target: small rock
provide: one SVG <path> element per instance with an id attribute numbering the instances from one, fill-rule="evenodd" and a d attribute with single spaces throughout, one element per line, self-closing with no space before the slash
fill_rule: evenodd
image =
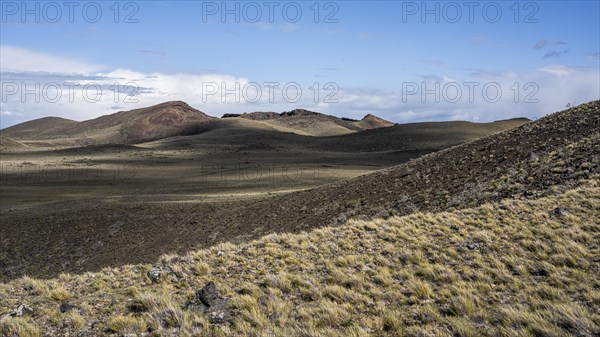
<path id="1" fill-rule="evenodd" d="M 194 298 L 189 303 L 187 307 L 191 310 L 197 310 L 207 314 L 211 323 L 216 324 L 223 324 L 231 318 L 231 312 L 228 306 L 228 299 L 221 297 L 215 285 L 212 281 L 208 283 L 201 289 L 196 292 Z"/>
<path id="2" fill-rule="evenodd" d="M 375 214 L 375 215 L 371 218 L 376 219 L 380 218 L 387 219 L 390 217 L 390 212 L 386 210 L 382 210 Z"/>
<path id="3" fill-rule="evenodd" d="M 568 214 L 566 210 L 563 208 L 558 207 L 551 211 L 550 210 L 550 214 L 551 216 L 560 217 L 558 218 L 566 216 Z"/>
<path id="4" fill-rule="evenodd" d="M 19 305 L 16 309 L 9 312 L 2 316 L 5 317 L 17 317 L 28 316 L 32 316 L 34 315 L 34 311 L 30 306 L 24 304 L 20 305 Z"/>
<path id="5" fill-rule="evenodd" d="M 149 272 L 148 270 L 147 275 L 153 283 L 157 283 L 161 281 L 160 280 L 168 275 L 173 273 L 172 269 L 170 267 L 166 266 L 162 265 L 164 266 L 159 266 L 153 267 Z"/>
<path id="6" fill-rule="evenodd" d="M 485 247 L 485 243 L 476 241 L 469 241 L 471 242 L 466 242 L 464 246 L 469 250 L 483 250 Z"/>
<path id="7" fill-rule="evenodd" d="M 75 306 L 67 302 L 62 302 L 59 307 L 59 309 L 61 313 L 65 313 L 71 311 L 71 310 L 76 308 Z"/>
<path id="8" fill-rule="evenodd" d="M 460 227 L 456 225 L 452 225 L 451 224 L 450 229 L 457 231 L 461 228 Z"/>
<path id="9" fill-rule="evenodd" d="M 259 297 L 258 302 L 261 306 L 266 307 L 268 307 L 269 300 L 269 296 L 267 295 L 263 295 Z"/>
<path id="10" fill-rule="evenodd" d="M 162 269 L 158 268 L 159 267 L 154 267 L 149 271 L 147 272 L 147 276 L 150 278 L 153 283 L 158 283 L 162 274 Z"/>
<path id="11" fill-rule="evenodd" d="M 83 330 L 79 330 L 79 332 L 74 336 L 79 337 L 93 337 L 97 336 L 97 332 L 93 331 L 89 329 L 85 329 Z"/>
<path id="12" fill-rule="evenodd" d="M 212 281 L 208 283 L 201 289 L 196 293 L 197 298 L 201 301 L 204 305 L 209 307 L 215 303 L 215 301 L 219 299 L 219 294 L 216 288 L 216 285 Z"/>
<path id="13" fill-rule="evenodd" d="M 531 271 L 530 272 L 531 275 L 536 276 L 546 277 L 550 275 L 550 273 L 546 270 L 543 268 L 538 268 Z"/>

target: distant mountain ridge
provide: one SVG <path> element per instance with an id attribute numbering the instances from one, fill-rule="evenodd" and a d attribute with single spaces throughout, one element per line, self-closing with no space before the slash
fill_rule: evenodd
<path id="1" fill-rule="evenodd" d="M 222 118 L 242 118 L 262 122 L 275 127 L 279 127 L 297 129 L 303 134 L 314 136 L 333 136 L 354 133 L 360 131 L 371 129 L 389 127 L 395 124 L 376 116 L 368 114 L 361 120 L 357 120 L 349 118 L 332 116 L 304 109 L 295 109 L 293 110 L 280 113 L 272 112 L 264 112 L 260 111 L 241 114 L 225 114 Z"/>
<path id="2" fill-rule="evenodd" d="M 304 109 L 296 109 L 280 113 L 259 111 L 241 114 L 225 114 L 222 118 L 212 117 L 182 101 L 170 101 L 148 107 L 119 112 L 80 122 L 57 117 L 46 117 L 26 122 L 1 130 L 1 136 L 6 139 L 5 151 L 42 148 L 75 147 L 94 145 L 123 144 L 137 144 L 175 137 L 195 135 L 219 130 L 223 136 L 222 141 L 227 142 L 230 136 L 223 134 L 224 130 L 238 130 L 244 133 L 261 130 L 266 138 L 279 139 L 278 135 L 291 133 L 301 136 L 322 137 L 317 146 L 337 151 L 384 151 L 410 148 L 410 144 L 421 144 L 430 143 L 432 148 L 437 149 L 521 125 L 530 121 L 524 118 L 489 123 L 443 122 L 396 124 L 371 114 L 367 114 L 360 120 L 338 117 Z"/>
<path id="3" fill-rule="evenodd" d="M 212 117 L 182 101 L 170 101 L 148 107 L 119 112 L 80 122 L 57 117 L 46 117 L 26 122 L 1 130 L 3 137 L 34 146 L 80 146 L 110 144 L 134 144 L 172 137 L 197 134 L 231 124 L 227 117 L 238 117 L 262 123 L 273 131 L 288 132 L 312 136 L 325 136 L 346 134 L 368 129 L 390 126 L 394 124 L 371 115 L 360 121 L 353 121 L 302 109 L 296 109 L 280 113 L 270 112 L 256 112 L 245 114 L 226 114 L 221 118 Z"/>
<path id="4" fill-rule="evenodd" d="M 2 136 L 18 141 L 29 141 L 33 143 L 42 141 L 58 145 L 79 145 L 118 144 L 131 144 L 163 138 L 200 132 L 213 118 L 191 107 L 187 103 L 179 101 L 172 101 L 159 104 L 149 107 L 119 112 L 80 122 L 56 117 L 47 117 L 19 124 L 2 130 Z"/>

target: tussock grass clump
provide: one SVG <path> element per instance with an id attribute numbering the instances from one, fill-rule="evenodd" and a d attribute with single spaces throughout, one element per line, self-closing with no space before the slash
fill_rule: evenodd
<path id="1" fill-rule="evenodd" d="M 49 292 L 49 296 L 53 299 L 57 301 L 63 301 L 69 299 L 71 296 L 70 292 L 62 285 L 58 285 L 54 286 Z"/>
<path id="2" fill-rule="evenodd" d="M 211 248 L 192 252 L 185 256 L 166 255 L 156 264 L 169 267 L 170 273 L 159 283 L 148 282 L 146 274 L 153 266 L 147 265 L 124 266 L 81 275 L 63 275 L 55 280 L 37 280 L 25 277 L 0 286 L 0 312 L 8 312 L 24 302 L 33 307 L 36 314 L 30 317 L 5 317 L 0 322 L 0 333 L 9 336 L 71 335 L 86 331 L 96 335 L 142 334 L 196 336 L 589 336 L 600 335 L 600 290 L 598 280 L 600 265 L 600 188 L 595 177 L 573 189 L 535 200 L 508 200 L 471 209 L 438 213 L 418 213 L 408 216 L 371 220 L 351 220 L 345 226 L 319 229 L 299 234 L 274 234 L 246 244 L 221 244 Z M 212 322 L 208 314 L 188 305 L 197 291 L 210 281 L 214 282 L 222 297 L 227 298 L 232 317 L 224 322 Z M 82 310 L 60 313 L 58 304 L 66 300 Z"/>
<path id="3" fill-rule="evenodd" d="M 41 328 L 36 324 L 32 322 L 30 318 L 26 317 L 16 317 L 9 319 L 3 319 L 0 323 L 0 335 L 5 336 L 33 337 L 37 337 L 41 336 Z"/>
<path id="4" fill-rule="evenodd" d="M 124 334 L 128 334 L 133 333 L 133 334 L 146 332 L 149 326 L 149 325 L 146 319 L 142 317 L 136 317 L 132 315 L 118 315 L 109 319 L 107 326 L 107 330 L 111 332 L 119 333 Z"/>

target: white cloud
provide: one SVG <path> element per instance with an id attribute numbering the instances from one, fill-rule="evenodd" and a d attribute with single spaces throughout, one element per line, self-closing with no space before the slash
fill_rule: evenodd
<path id="1" fill-rule="evenodd" d="M 455 120 L 488 121 L 518 117 L 527 117 L 531 118 L 540 117 L 553 112 L 562 110 L 568 102 L 582 103 L 599 99 L 600 85 L 597 68 L 580 68 L 561 65 L 554 65 L 520 72 L 514 71 L 491 71 L 475 73 L 475 78 L 459 78 L 455 81 L 462 90 L 462 95 L 458 101 L 454 102 L 454 91 L 444 92 L 445 81 L 432 79 L 425 83 L 427 89 L 435 88 L 431 82 L 440 81 L 438 103 L 435 96 L 430 94 L 423 97 L 421 90 L 414 95 L 407 95 L 402 109 L 394 115 L 397 121 L 403 122 L 433 120 Z M 469 88 L 465 82 L 477 83 L 474 87 L 472 101 L 469 97 Z M 496 99 L 496 88 L 501 89 L 501 95 Z M 486 96 L 484 89 L 487 84 L 488 91 Z"/>
<path id="2" fill-rule="evenodd" d="M 66 74 L 90 74 L 105 69 L 105 67 L 81 60 L 44 53 L 36 52 L 26 49 L 5 45 L 0 45 L 0 71 L 25 72 L 40 72 Z"/>
<path id="3" fill-rule="evenodd" d="M 52 55 L 35 53 L 17 48 L 11 50 L 7 59 L 3 45 L 2 68 L 2 118 L 0 127 L 6 127 L 22 121 L 48 116 L 57 116 L 78 120 L 88 119 L 122 110 L 134 109 L 171 100 L 184 100 L 194 107 L 214 116 L 219 116 L 224 113 L 237 113 L 253 111 L 285 111 L 300 107 L 336 115 L 358 118 L 371 113 L 396 122 L 456 120 L 487 121 L 517 117 L 540 117 L 551 112 L 561 110 L 567 102 L 581 103 L 599 98 L 600 86 L 597 68 L 579 68 L 557 65 L 523 71 L 504 70 L 479 72 L 462 76 L 455 74 L 450 77 L 443 74 L 428 77 L 423 79 L 427 89 L 435 88 L 434 83 L 438 83 L 441 90 L 438 102 L 430 93 L 423 98 L 420 92 L 403 98 L 401 82 L 388 90 L 365 88 L 340 88 L 333 98 L 338 103 L 327 103 L 323 101 L 332 91 L 321 88 L 316 102 L 314 90 L 302 86 L 302 95 L 298 101 L 286 101 L 283 89 L 284 82 L 274 90 L 272 97 L 262 81 L 258 81 L 262 95 L 257 103 L 250 101 L 258 93 L 252 79 L 223 74 L 147 73 L 126 69 L 104 70 L 97 66 Z M 485 84 L 494 82 L 500 86 L 502 94 L 498 101 L 487 99 L 482 91 Z M 455 102 L 451 99 L 456 93 L 451 89 L 445 92 L 443 87 L 457 82 L 462 90 L 461 98 Z M 38 95 L 23 95 L 22 81 L 31 89 L 37 83 L 39 87 Z M 35 62 L 17 60 L 15 50 L 22 52 L 32 59 L 41 62 L 36 69 Z M 469 92 L 464 82 L 476 82 L 473 100 L 469 100 Z M 223 89 L 238 91 L 238 103 L 234 94 L 223 95 Z M 95 97 L 96 89 L 100 89 L 101 95 L 95 103 L 88 98 Z M 207 95 L 207 89 L 218 89 L 214 95 Z M 50 60 L 62 64 L 51 67 Z M 17 88 L 4 87 L 12 82 Z M 57 97 L 60 92 L 60 99 L 53 101 L 49 98 Z M 13 95 L 6 89 L 17 90 Z M 31 73 L 37 69 L 45 73 Z M 528 97 L 531 103 L 524 103 Z M 48 86 L 53 83 L 59 87 Z"/>
<path id="4" fill-rule="evenodd" d="M 13 112 L 5 110 L 0 110 L 0 115 L 3 116 L 10 116 L 23 117 L 24 115 L 25 114 L 14 112 Z"/>
<path id="5" fill-rule="evenodd" d="M 552 75 L 559 76 L 568 76 L 574 73 L 576 69 L 564 66 L 558 65 L 551 65 L 553 66 L 548 66 L 540 69 L 541 71 Z"/>

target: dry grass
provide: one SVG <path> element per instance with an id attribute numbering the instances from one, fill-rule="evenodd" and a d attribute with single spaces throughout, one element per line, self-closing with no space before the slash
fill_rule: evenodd
<path id="1" fill-rule="evenodd" d="M 550 336 L 598 336 L 600 332 L 600 246 L 600 188 L 595 177 L 575 189 L 536 200 L 509 200 L 460 211 L 436 213 L 417 213 L 409 216 L 369 221 L 351 221 L 343 227 L 324 228 L 301 234 L 274 234 L 249 243 L 237 245 L 227 243 L 181 256 L 165 254 L 158 264 L 171 266 L 174 273 L 157 284 L 152 284 L 145 275 L 151 265 L 134 265 L 78 275 L 63 275 L 53 280 L 37 280 L 25 277 L 0 286 L 0 312 L 9 311 L 24 303 L 34 308 L 34 317 L 4 318 L 0 324 L 2 336 L 40 336 L 43 332 L 57 337 L 86 332 L 96 335 L 148 334 L 159 336 Z M 234 317 L 226 324 L 211 324 L 204 314 L 186 309 L 186 304 L 207 281 L 213 281 L 227 298 Z M 58 311 L 59 303 L 66 300 L 78 308 L 65 313 Z M 558 216 L 550 213 L 558 206 L 566 212 Z"/>

